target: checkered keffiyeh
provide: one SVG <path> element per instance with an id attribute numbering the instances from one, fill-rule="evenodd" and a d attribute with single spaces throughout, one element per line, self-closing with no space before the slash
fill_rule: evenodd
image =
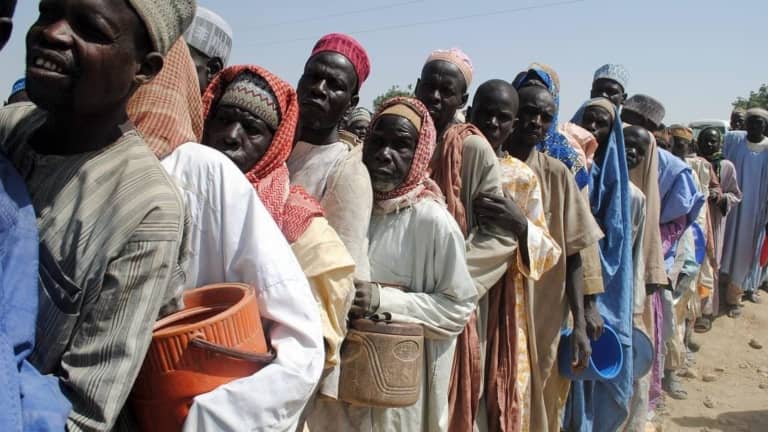
<path id="1" fill-rule="evenodd" d="M 195 66 L 186 43 L 180 38 L 166 56 L 163 69 L 155 79 L 139 88 L 130 100 L 127 108 L 128 116 L 143 136 L 145 142 L 159 159 L 165 158 L 181 145 L 188 142 L 201 142 L 203 127 L 203 114 L 198 79 Z"/>
<path id="2" fill-rule="evenodd" d="M 209 86 L 203 98 L 203 110 L 205 120 L 213 115 L 229 86 L 245 74 L 252 74 L 266 82 L 277 100 L 280 122 L 275 131 L 271 145 L 263 157 L 245 175 L 255 188 L 261 199 L 289 242 L 293 243 L 305 232 L 315 217 L 322 217 L 324 213 L 320 204 L 299 186 L 291 186 L 289 182 L 289 174 L 286 163 L 292 149 L 297 126 L 299 111 L 295 90 L 287 83 L 261 67 L 240 65 L 227 68 L 219 73 Z"/>
<path id="3" fill-rule="evenodd" d="M 390 115 L 386 112 L 397 105 L 403 105 L 414 112 L 421 120 L 418 140 L 409 172 L 403 184 L 391 191 L 384 193 L 374 192 L 375 206 L 380 210 L 387 212 L 405 208 L 422 199 L 431 198 L 443 203 L 443 196 L 438 186 L 430 177 L 430 162 L 436 146 L 436 131 L 430 115 L 425 106 L 418 99 L 403 97 L 395 97 L 384 102 L 372 122 L 372 128 L 375 128 L 377 121 L 384 115 Z"/>

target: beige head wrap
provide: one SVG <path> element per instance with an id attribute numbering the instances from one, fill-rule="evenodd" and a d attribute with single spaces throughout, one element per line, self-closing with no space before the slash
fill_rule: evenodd
<path id="1" fill-rule="evenodd" d="M 195 17 L 196 5 L 196 0 L 128 0 L 129 4 L 133 7 L 145 25 L 154 50 L 164 55 L 169 51 L 171 47 L 185 31 Z"/>

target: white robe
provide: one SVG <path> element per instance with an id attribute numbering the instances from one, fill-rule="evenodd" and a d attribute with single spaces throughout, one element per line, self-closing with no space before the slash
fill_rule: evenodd
<path id="1" fill-rule="evenodd" d="M 236 166 L 220 152 L 198 144 L 189 143 L 179 147 L 161 163 L 177 182 L 182 191 L 191 221 L 191 230 L 187 233 L 191 250 L 184 290 L 219 282 L 243 282 L 253 285 L 257 290 L 259 310 L 262 318 L 270 322 L 268 337 L 277 354 L 275 361 L 252 376 L 233 381 L 209 393 L 196 397 L 184 427 L 185 432 L 212 431 L 292 431 L 296 429 L 303 409 L 319 379 L 324 363 L 323 343 L 319 313 L 307 280 L 290 247 L 253 188 Z"/>
<path id="2" fill-rule="evenodd" d="M 357 408 L 335 401 L 317 400 L 309 419 L 309 427 L 312 432 L 334 431 L 389 432 L 446 431 L 448 424 L 448 391 L 457 335 L 461 332 L 475 307 L 477 295 L 474 283 L 465 265 L 465 243 L 462 233 L 453 218 L 442 205 L 432 200 L 422 200 L 411 207 L 385 215 L 373 214 L 369 232 L 370 244 L 369 255 L 373 280 L 386 286 L 380 291 L 380 301 L 377 313 L 389 312 L 394 322 L 421 324 L 424 329 L 425 339 L 423 379 L 420 400 L 413 406 L 395 409 Z M 409 287 L 407 293 L 385 285 Z"/>

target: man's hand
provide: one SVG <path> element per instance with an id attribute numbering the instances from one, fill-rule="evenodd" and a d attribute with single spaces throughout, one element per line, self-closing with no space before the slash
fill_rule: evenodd
<path id="1" fill-rule="evenodd" d="M 571 364 L 573 369 L 576 374 L 582 373 L 588 366 L 589 359 L 592 352 L 591 347 L 591 343 L 587 335 L 586 327 L 575 327 L 571 336 Z"/>
<path id="2" fill-rule="evenodd" d="M 591 340 L 597 340 L 601 337 L 604 330 L 604 322 L 602 317 L 599 312 L 594 296 L 585 296 L 584 303 L 584 313 L 586 325 L 586 332 Z"/>
<path id="3" fill-rule="evenodd" d="M 491 225 L 510 231 L 519 237 L 527 233 L 527 219 L 525 215 L 518 205 L 511 199 L 504 197 L 491 194 L 481 193 L 474 201 L 474 208 L 476 216 L 482 224 Z"/>
<path id="4" fill-rule="evenodd" d="M 354 301 L 349 314 L 350 318 L 357 319 L 363 318 L 373 313 L 372 302 L 374 296 L 374 292 L 377 288 L 376 285 L 370 282 L 355 280 L 354 284 L 356 289 Z"/>

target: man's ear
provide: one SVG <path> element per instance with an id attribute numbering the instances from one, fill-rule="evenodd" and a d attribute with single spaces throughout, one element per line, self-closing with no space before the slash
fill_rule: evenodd
<path id="1" fill-rule="evenodd" d="M 420 79 L 421 78 L 417 79 L 416 84 L 414 88 L 413 94 L 414 96 L 418 95 L 420 86 Z"/>
<path id="2" fill-rule="evenodd" d="M 0 49 L 2 49 L 9 40 L 11 36 L 13 28 L 12 18 L 6 17 L 2 17 L 0 20 Z"/>
<path id="3" fill-rule="evenodd" d="M 466 117 L 466 121 L 467 123 L 471 123 L 472 115 L 472 106 L 470 106 L 467 108 Z"/>
<path id="4" fill-rule="evenodd" d="M 355 108 L 358 104 L 360 99 L 359 94 L 354 94 L 356 95 L 352 96 L 349 107 L 349 109 Z"/>
<path id="5" fill-rule="evenodd" d="M 135 77 L 135 83 L 139 86 L 146 84 L 156 77 L 162 69 L 164 65 L 164 57 L 158 52 L 149 52 L 144 59 L 141 64 L 138 72 Z"/>

